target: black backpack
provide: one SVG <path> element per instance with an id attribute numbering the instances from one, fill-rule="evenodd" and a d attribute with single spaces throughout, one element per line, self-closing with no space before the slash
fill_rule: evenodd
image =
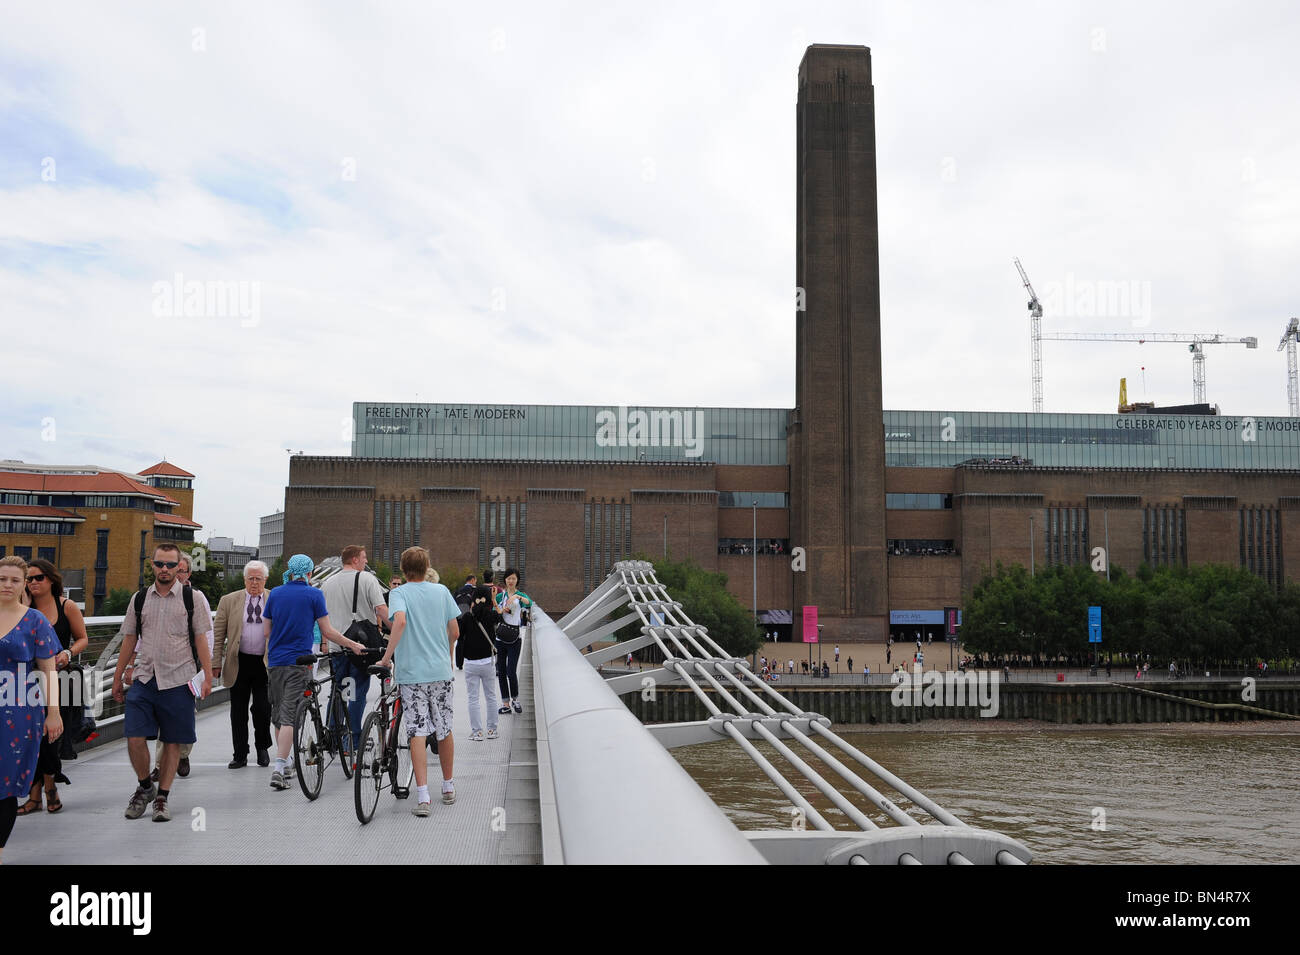
<path id="1" fill-rule="evenodd" d="M 192 655 L 197 670 L 201 668 L 196 649 L 193 621 L 194 603 L 192 587 L 188 584 L 183 586 L 182 593 L 183 602 L 187 613 L 187 626 Z M 142 610 L 146 595 L 144 589 L 136 592 L 133 599 L 133 605 L 136 622 L 136 639 L 140 639 L 142 635 Z"/>

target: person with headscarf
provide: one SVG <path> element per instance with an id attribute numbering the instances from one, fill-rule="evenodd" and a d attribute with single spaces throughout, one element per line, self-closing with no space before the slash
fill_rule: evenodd
<path id="1" fill-rule="evenodd" d="M 338 632 L 329 622 L 325 599 L 320 590 L 309 585 L 307 579 L 315 567 L 311 557 L 297 553 L 288 560 L 282 586 L 274 588 L 268 596 L 262 618 L 271 627 L 268 642 L 268 671 L 272 721 L 276 728 L 277 751 L 270 786 L 278 791 L 290 788 L 289 757 L 293 739 L 296 706 L 303 697 L 310 677 L 311 666 L 297 666 L 298 657 L 313 654 L 313 624 L 318 627 L 324 639 L 358 653 L 364 653 L 364 646 Z"/>

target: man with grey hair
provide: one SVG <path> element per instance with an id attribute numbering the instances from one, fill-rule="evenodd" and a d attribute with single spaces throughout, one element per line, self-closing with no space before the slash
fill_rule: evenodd
<path id="1" fill-rule="evenodd" d="M 214 666 L 224 685 L 230 689 L 230 713 L 233 753 L 228 769 L 238 769 L 246 766 L 249 747 L 250 702 L 258 766 L 269 766 L 271 744 L 269 682 L 266 658 L 270 626 L 262 618 L 267 599 L 266 586 L 269 570 L 264 561 L 252 560 L 243 569 L 244 589 L 227 594 L 220 600 L 213 627 L 215 638 Z"/>

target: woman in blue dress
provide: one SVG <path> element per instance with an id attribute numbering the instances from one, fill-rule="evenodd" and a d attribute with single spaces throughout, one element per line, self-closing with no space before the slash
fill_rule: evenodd
<path id="1" fill-rule="evenodd" d="M 17 812 L 17 798 L 28 794 L 34 780 L 42 735 L 53 741 L 63 733 L 58 707 L 58 689 L 54 659 L 59 647 L 58 638 L 42 613 L 21 603 L 26 584 L 26 561 L 17 557 L 0 558 L 0 855 L 13 828 Z M 49 706 L 30 705 L 31 668 L 33 661 L 44 677 Z"/>

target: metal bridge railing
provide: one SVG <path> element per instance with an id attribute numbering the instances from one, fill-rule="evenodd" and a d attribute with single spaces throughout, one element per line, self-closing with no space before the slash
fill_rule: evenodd
<path id="1" fill-rule="evenodd" d="M 883 864 L 1026 864 L 1033 856 L 1023 845 L 999 833 L 973 828 L 832 732 L 828 718 L 799 708 L 751 670 L 747 660 L 729 656 L 709 635 L 705 627 L 694 624 L 654 576 L 653 564 L 641 561 L 619 562 L 606 580 L 557 624 L 567 639 L 567 656 L 549 647 L 537 670 L 548 682 L 557 659 L 572 671 L 575 660 L 585 670 L 583 687 L 594 677 L 610 695 L 640 691 L 648 678 L 658 685 L 686 684 L 711 714 L 709 720 L 642 727 L 620 703 L 617 737 L 606 734 L 599 763 L 611 752 L 632 745 L 647 759 L 644 741 L 652 738 L 667 748 L 728 739 L 740 748 L 802 814 L 810 830 L 741 833 L 768 861 L 786 863 Z M 637 798 L 657 805 L 660 815 L 676 813 L 676 799 L 686 800 L 680 781 L 666 767 L 685 773 L 661 750 L 668 763 L 658 761 Z M 755 748 L 756 739 L 769 743 L 796 775 L 811 784 L 857 828 L 840 831 L 799 792 L 787 773 Z M 659 668 L 602 679 L 593 668 L 645 647 L 657 647 L 665 659 Z M 924 825 L 859 774 L 864 770 L 930 816 L 934 823 Z M 639 622 L 639 635 L 583 656 L 577 648 L 615 635 L 622 628 Z M 843 787 L 872 803 L 895 824 L 880 826 L 848 797 Z M 671 799 L 660 798 L 661 774 L 673 778 Z M 839 781 L 835 784 L 804 758 L 818 759 Z M 615 719 L 606 696 L 601 718 Z M 686 850 L 680 839 L 672 839 L 671 851 Z M 640 732 L 634 734 L 621 717 L 628 717 Z M 725 826 L 739 833 L 728 819 Z M 578 683 L 575 674 L 564 679 Z"/>

